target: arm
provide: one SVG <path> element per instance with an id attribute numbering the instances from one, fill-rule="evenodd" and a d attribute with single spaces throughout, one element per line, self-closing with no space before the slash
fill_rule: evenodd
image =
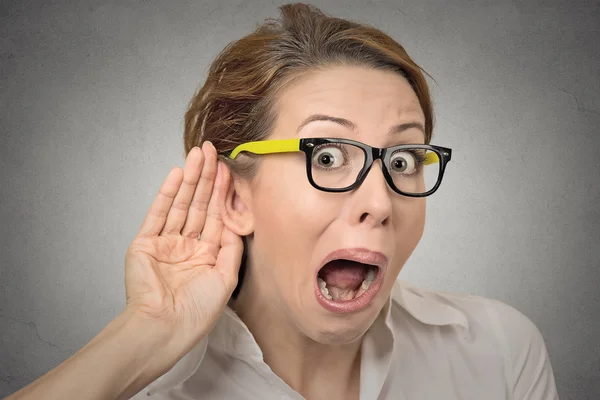
<path id="1" fill-rule="evenodd" d="M 30 385 L 8 397 L 7 400 L 60 399 L 73 399 L 77 398 L 94 399 L 128 399 L 168 370 L 185 354 L 185 349 L 173 349 L 174 342 L 169 330 L 166 326 L 142 316 L 126 308 L 121 314 L 107 325 L 94 339 L 57 367 L 47 373 Z M 173 358 L 174 353 L 180 356 Z"/>
<path id="2" fill-rule="evenodd" d="M 167 371 L 209 333 L 223 311 L 237 283 L 243 244 L 241 238 L 223 225 L 221 208 L 229 187 L 230 175 L 226 167 L 218 163 L 215 147 L 206 142 L 201 150 L 196 147 L 189 152 L 184 170 L 173 168 L 163 184 L 125 258 L 125 276 L 127 305 L 122 313 L 108 325 L 89 343 L 60 365 L 28 386 L 11 396 L 9 400 L 58 399 L 128 399 Z"/>

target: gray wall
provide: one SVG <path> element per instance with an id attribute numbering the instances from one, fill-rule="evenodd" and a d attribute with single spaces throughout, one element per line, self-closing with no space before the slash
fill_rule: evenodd
<path id="1" fill-rule="evenodd" d="M 48 371 L 85 344 L 115 316 L 124 305 L 123 265 L 125 252 L 170 166 L 183 164 L 182 119 L 186 104 L 204 77 L 209 61 L 230 41 L 250 32 L 264 17 L 276 15 L 277 0 L 160 2 L 162 1 L 1 1 L 0 6 L 0 169 L 0 341 L 0 397 L 9 394 Z M 437 125 L 434 143 L 451 147 L 455 152 L 442 189 L 430 199 L 426 234 L 400 277 L 424 287 L 477 294 L 506 301 L 533 319 L 545 337 L 562 399 L 600 399 L 600 135 L 600 6 L 598 1 L 393 1 L 316 1 L 324 11 L 373 24 L 392 34 L 437 81 L 432 87 L 435 98 Z"/>

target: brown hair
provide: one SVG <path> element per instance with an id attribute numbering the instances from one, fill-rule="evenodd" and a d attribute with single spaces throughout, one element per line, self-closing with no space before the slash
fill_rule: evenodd
<path id="1" fill-rule="evenodd" d="M 227 164 L 233 174 L 247 178 L 252 177 L 256 170 L 256 158 L 251 156 L 232 161 L 223 155 L 242 143 L 266 139 L 271 133 L 276 117 L 273 107 L 277 93 L 304 74 L 333 65 L 345 65 L 362 66 L 396 72 L 406 78 L 418 97 L 425 119 L 425 144 L 430 142 L 433 129 L 433 111 L 428 87 L 422 70 L 408 55 L 403 47 L 386 34 L 373 27 L 326 15 L 312 5 L 297 3 L 280 6 L 280 19 L 268 19 L 251 34 L 228 45 L 211 64 L 206 81 L 193 98 L 185 115 L 184 145 L 186 154 L 195 146 L 201 146 L 204 141 L 211 141 L 220 155 L 220 159 Z M 238 285 L 231 298 L 236 298 L 243 282 L 247 260 L 246 242 L 244 237 L 244 250 L 239 275 Z"/>
<path id="2" fill-rule="evenodd" d="M 296 79 L 308 72 L 334 65 L 354 65 L 394 71 L 402 75 L 410 83 L 418 98 L 425 117 L 425 143 L 430 143 L 433 127 L 433 111 L 428 87 L 422 70 L 408 55 L 402 46 L 380 30 L 366 25 L 328 16 L 313 6 L 301 3 L 280 6 L 280 19 L 268 19 L 251 34 L 229 44 L 212 63 L 205 83 L 193 98 L 185 115 L 184 145 L 186 154 L 195 146 L 201 146 L 204 141 L 211 141 L 220 154 L 230 151 L 241 143 L 266 139 L 272 130 L 276 117 L 273 110 L 275 95 Z M 221 157 L 235 175 L 251 177 L 255 170 L 255 163 L 233 162 L 225 157 Z"/>

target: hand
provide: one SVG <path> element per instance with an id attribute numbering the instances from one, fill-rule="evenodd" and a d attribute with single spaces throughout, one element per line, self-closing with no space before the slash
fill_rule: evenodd
<path id="1" fill-rule="evenodd" d="M 132 309 L 151 319 L 166 323 L 169 327 L 177 331 L 177 339 L 187 351 L 198 341 L 208 334 L 223 311 L 237 283 L 243 247 L 241 237 L 227 229 L 223 223 L 220 210 L 223 205 L 231 177 L 227 167 L 217 159 L 216 149 L 207 141 L 202 148 L 195 147 L 188 154 L 183 171 L 178 167 L 173 168 L 163 183 L 138 233 L 127 251 L 125 277 L 126 284 L 127 308 Z"/>

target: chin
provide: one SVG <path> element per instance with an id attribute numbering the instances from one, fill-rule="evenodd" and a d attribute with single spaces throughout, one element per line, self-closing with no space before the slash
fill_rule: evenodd
<path id="1" fill-rule="evenodd" d="M 316 321 L 314 320 L 310 322 L 311 327 L 304 331 L 310 338 L 319 343 L 330 345 L 343 345 L 352 343 L 361 339 L 371 326 L 379 313 L 376 309 L 371 310 L 369 309 L 355 315 L 331 316 L 322 316 Z"/>

